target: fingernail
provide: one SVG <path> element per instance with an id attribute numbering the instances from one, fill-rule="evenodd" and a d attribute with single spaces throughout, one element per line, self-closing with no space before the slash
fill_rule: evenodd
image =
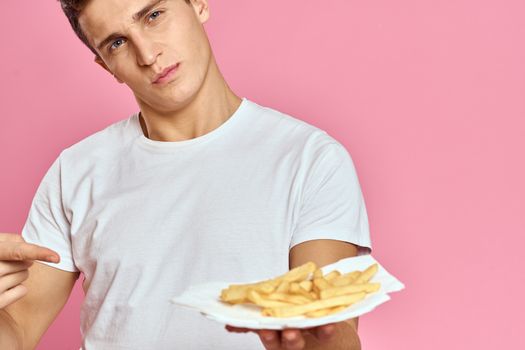
<path id="1" fill-rule="evenodd" d="M 287 335 L 285 336 L 287 340 L 292 340 L 296 339 L 296 334 L 294 333 L 287 333 L 289 334 L 285 334 Z"/>
<path id="2" fill-rule="evenodd" d="M 321 332 L 321 336 L 326 339 L 327 338 L 331 337 L 333 333 L 333 330 L 331 329 L 322 329 Z"/>
<path id="3" fill-rule="evenodd" d="M 274 338 L 273 334 L 267 334 L 262 337 L 267 341 L 270 341 L 274 339 Z"/>

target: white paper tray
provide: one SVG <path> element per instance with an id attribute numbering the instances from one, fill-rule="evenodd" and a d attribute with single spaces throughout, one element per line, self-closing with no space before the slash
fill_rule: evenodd
<path id="1" fill-rule="evenodd" d="M 230 305 L 220 301 L 220 291 L 232 284 L 251 283 L 259 281 L 235 282 L 215 282 L 191 286 L 180 295 L 171 299 L 171 303 L 194 309 L 208 318 L 221 323 L 237 327 L 257 329 L 307 328 L 341 321 L 359 316 L 369 312 L 379 305 L 391 299 L 387 293 L 395 292 L 403 289 L 404 285 L 386 270 L 370 254 L 343 259 L 322 268 L 323 275 L 337 269 L 342 273 L 358 270 L 363 270 L 374 263 L 378 263 L 379 269 L 370 282 L 378 282 L 382 284 L 379 291 L 368 295 L 365 299 L 354 304 L 342 311 L 334 314 L 316 318 L 310 318 L 303 316 L 284 318 L 269 317 L 261 315 L 261 307 L 254 305 L 244 304 Z"/>

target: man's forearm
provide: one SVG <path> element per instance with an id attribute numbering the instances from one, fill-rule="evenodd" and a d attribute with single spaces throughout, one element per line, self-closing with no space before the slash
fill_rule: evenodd
<path id="1" fill-rule="evenodd" d="M 356 330 L 353 326 L 348 323 L 344 322 L 338 322 L 335 333 L 332 338 L 328 341 L 322 342 L 318 341 L 313 335 L 309 334 L 303 335 L 306 343 L 304 350 L 351 350 L 361 350 L 361 344 Z"/>
<path id="2" fill-rule="evenodd" d="M 5 310 L 0 310 L 0 349 L 4 349 L 23 350 L 23 339 L 21 331 L 16 322 Z"/>

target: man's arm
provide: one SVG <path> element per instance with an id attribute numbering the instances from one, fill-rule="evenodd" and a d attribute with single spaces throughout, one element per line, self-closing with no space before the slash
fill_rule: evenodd
<path id="1" fill-rule="evenodd" d="M 29 277 L 23 284 L 28 290 L 26 295 L 12 304 L 0 310 L 0 349 L 31 350 L 35 348 L 43 335 L 55 319 L 67 301 L 76 281 L 79 276 L 79 272 L 67 272 L 35 261 L 29 269 Z M 9 343 L 9 347 L 3 345 Z"/>
<path id="2" fill-rule="evenodd" d="M 290 250 L 289 257 L 289 270 L 306 263 L 311 260 L 319 267 L 325 266 L 345 258 L 356 256 L 358 252 L 357 247 L 351 243 L 335 240 L 324 239 L 320 240 L 311 240 L 296 245 Z M 330 349 L 334 350 L 341 349 L 361 350 L 361 344 L 357 332 L 358 318 L 354 318 L 337 324 L 337 329 L 332 339 L 328 342 L 321 343 L 312 335 L 305 333 L 304 336 L 306 343 L 305 349 Z"/>
<path id="3" fill-rule="evenodd" d="M 0 349 L 6 349 L 21 350 L 23 342 L 22 334 L 22 330 L 18 326 L 11 316 L 4 310 L 0 308 Z"/>

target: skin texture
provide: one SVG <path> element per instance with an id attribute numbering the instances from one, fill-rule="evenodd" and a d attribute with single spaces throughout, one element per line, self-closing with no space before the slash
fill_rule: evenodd
<path id="1" fill-rule="evenodd" d="M 27 294 L 27 288 L 21 283 L 29 277 L 28 269 L 33 265 L 33 260 L 40 260 L 52 262 L 59 262 L 59 255 L 55 252 L 49 249 L 32 244 L 26 243 L 20 235 L 5 233 L 0 233 L 0 310 Z"/>
<path id="2" fill-rule="evenodd" d="M 340 349 L 355 350 L 361 349 L 360 341 L 357 332 L 358 318 L 349 320 L 306 329 L 285 329 L 281 331 L 269 330 L 260 330 L 234 327 L 227 325 L 226 330 L 239 333 L 252 332 L 258 334 L 265 348 L 269 350 L 279 349 L 295 350 L 310 349 L 325 349 L 336 350 Z M 322 267 L 348 257 L 356 256 L 358 251 L 355 245 L 345 242 L 333 240 L 312 240 L 296 245 L 291 249 L 289 258 L 290 264 L 289 268 L 292 269 L 309 261 L 313 261 L 317 266 Z"/>
<path id="3" fill-rule="evenodd" d="M 55 252 L 47 248 L 25 242 L 19 234 L 0 233 L 0 349 L 34 349 L 43 335 L 65 304 L 80 273 L 64 271 L 38 262 L 43 261 L 58 263 L 61 257 Z"/>
<path id="4" fill-rule="evenodd" d="M 210 17 L 208 2 L 204 0 L 192 0 L 189 5 L 183 0 L 167 0 L 160 3 L 135 21 L 132 16 L 148 5 L 153 0 L 91 0 L 79 16 L 79 22 L 89 41 L 100 55 L 93 60 L 114 77 L 116 81 L 127 85 L 134 95 L 140 108 L 144 134 L 150 139 L 160 141 L 177 141 L 190 139 L 203 135 L 216 128 L 229 118 L 241 103 L 241 99 L 232 92 L 219 71 L 203 26 Z M 156 75 L 176 63 L 180 65 L 172 80 L 167 84 L 160 85 L 151 83 Z M 118 33 L 119 37 L 100 49 L 96 47 L 111 33 Z"/>

